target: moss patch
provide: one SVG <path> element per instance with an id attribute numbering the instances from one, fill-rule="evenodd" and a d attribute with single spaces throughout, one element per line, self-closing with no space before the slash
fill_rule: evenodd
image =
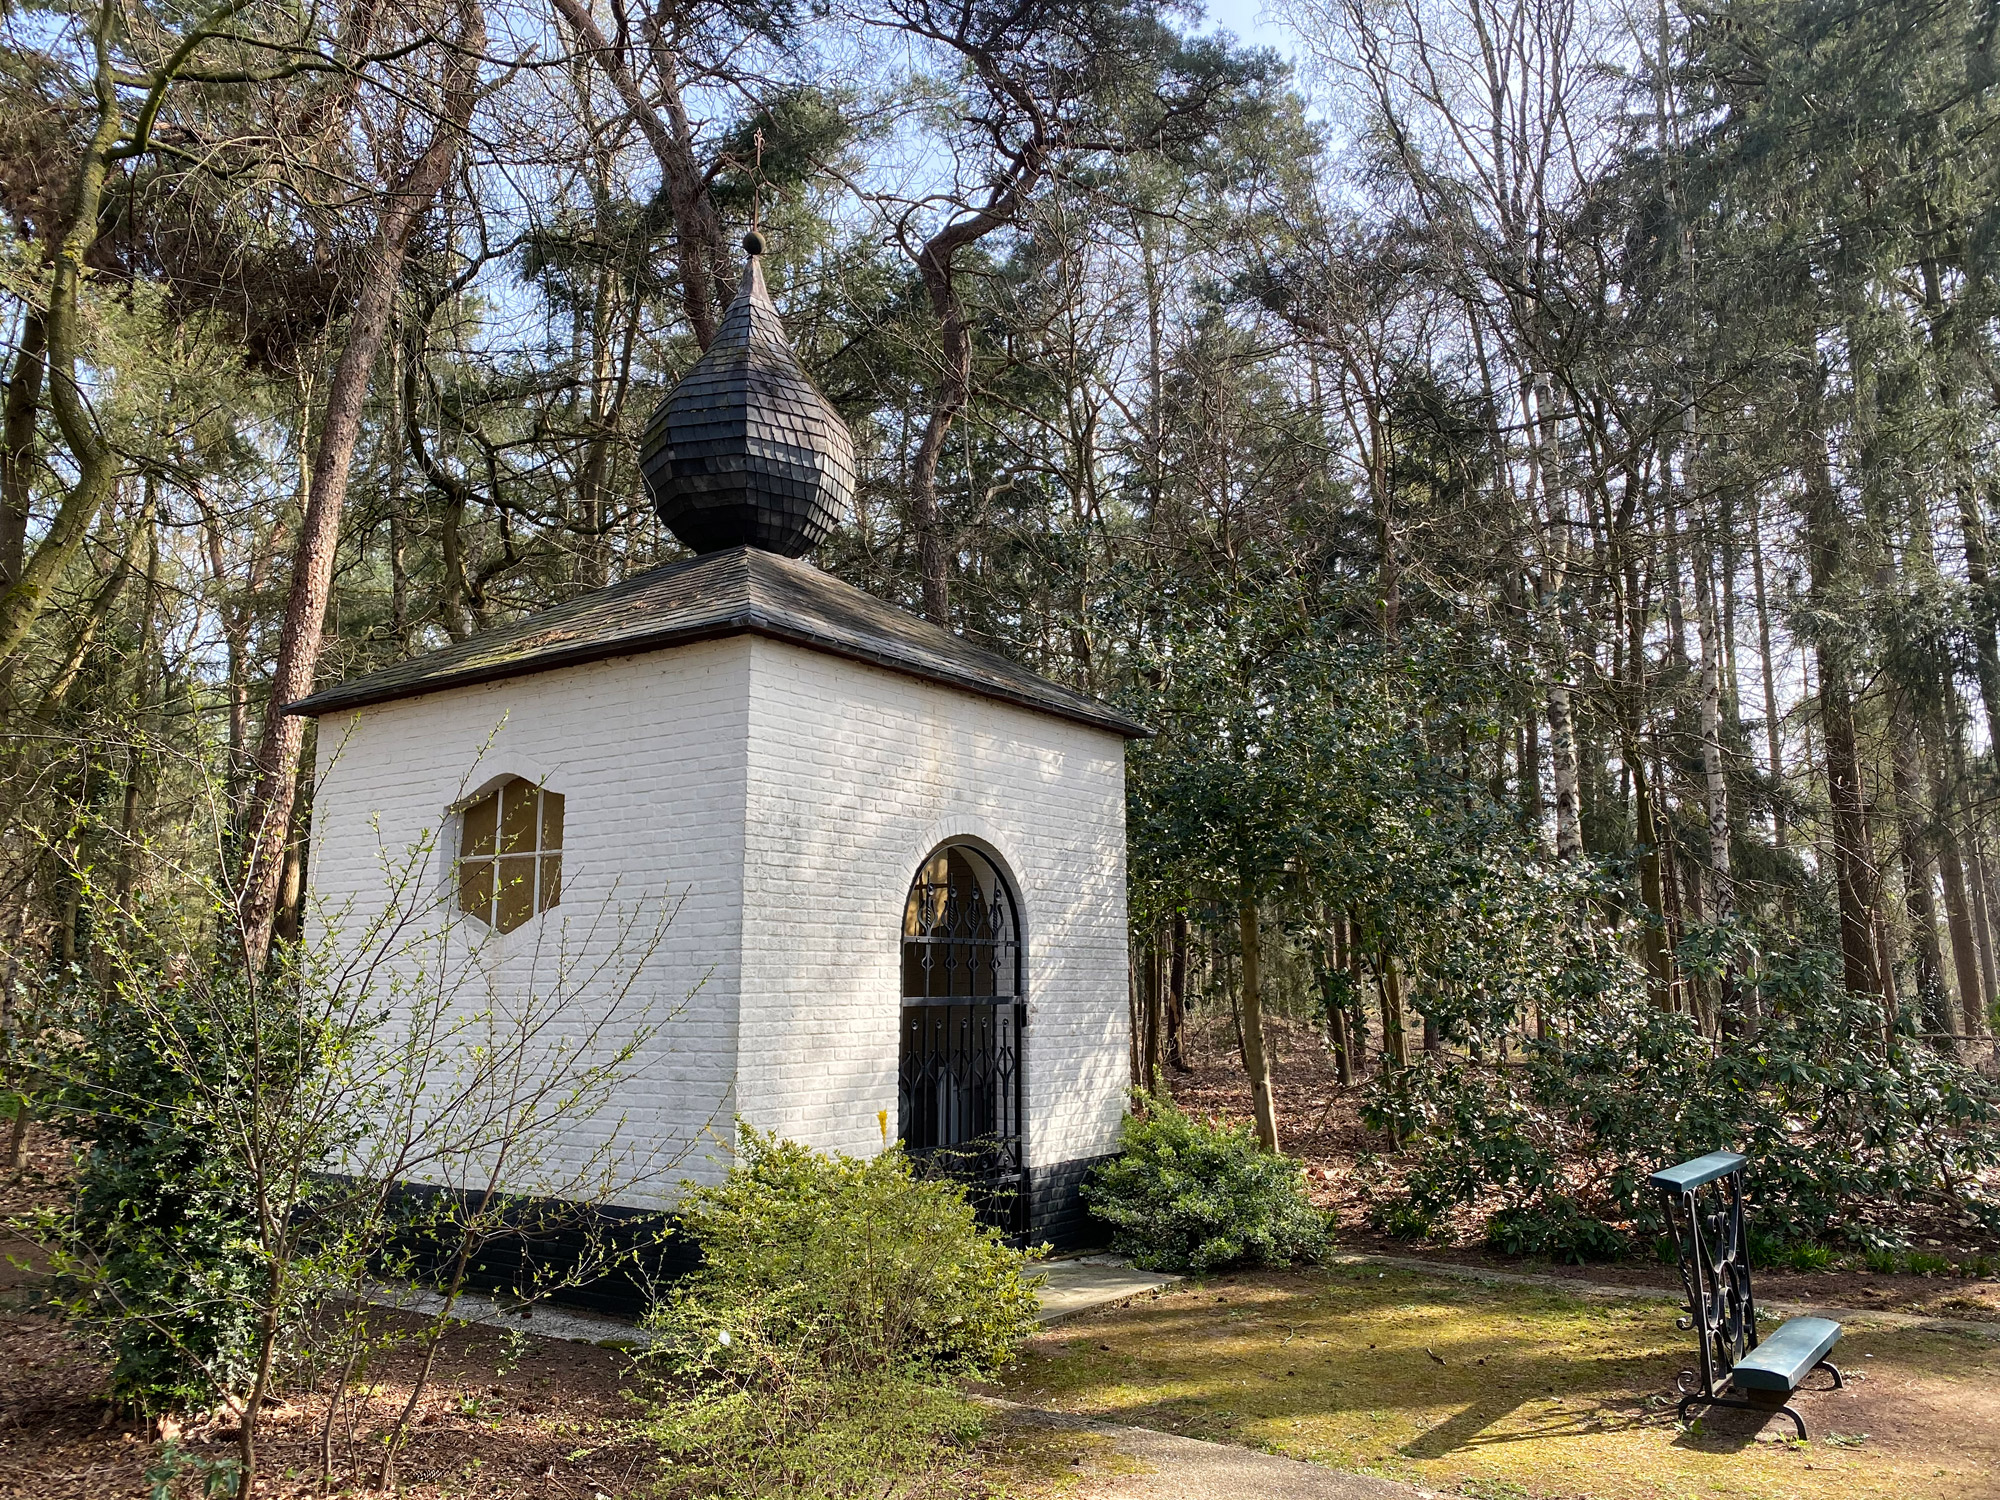
<path id="1" fill-rule="evenodd" d="M 1006 1391 L 1013 1399 L 1395 1477 L 1474 1496 L 1615 1499 L 1689 1496 L 1913 1500 L 1992 1499 L 2000 1466 L 2000 1343 L 1978 1332 L 1851 1328 L 1835 1357 L 1854 1379 L 1848 1390 L 1797 1398 L 1814 1440 L 1806 1445 L 1755 1440 L 1761 1421 L 1750 1413 L 1714 1412 L 1683 1431 L 1670 1400 L 1676 1373 L 1693 1361 L 1693 1345 L 1666 1302 L 1599 1299 L 1542 1289 L 1469 1283 L 1365 1266 L 1223 1278 L 1065 1325 L 1036 1339 Z"/>

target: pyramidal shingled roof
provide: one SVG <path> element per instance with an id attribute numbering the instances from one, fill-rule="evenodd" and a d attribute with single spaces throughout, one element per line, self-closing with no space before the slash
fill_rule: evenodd
<path id="1" fill-rule="evenodd" d="M 330 687 L 287 706 L 286 712 L 316 717 L 449 689 L 740 634 L 756 634 L 1001 700 L 1132 738 L 1149 736 L 1150 729 L 1097 700 L 1072 691 L 804 563 L 754 548 L 740 547 L 670 564 L 439 650 Z"/>

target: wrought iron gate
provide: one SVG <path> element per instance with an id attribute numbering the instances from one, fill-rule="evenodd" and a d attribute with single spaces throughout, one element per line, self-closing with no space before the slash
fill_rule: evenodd
<path id="1" fill-rule="evenodd" d="M 928 859 L 910 889 L 904 921 L 899 1094 L 899 1136 L 917 1163 L 967 1182 L 983 1219 L 1011 1233 L 1025 1226 L 1022 1040 L 1024 1009 L 1018 918 L 1010 891 L 994 863 L 973 848 L 952 845 Z"/>

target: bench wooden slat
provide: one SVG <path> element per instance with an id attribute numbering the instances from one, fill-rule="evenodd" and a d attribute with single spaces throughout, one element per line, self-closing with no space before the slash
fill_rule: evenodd
<path id="1" fill-rule="evenodd" d="M 1687 1192 L 1705 1185 L 1745 1166 L 1746 1157 L 1734 1152 L 1718 1151 L 1652 1173 L 1647 1180 L 1651 1186 L 1678 1192 Z"/>
<path id="2" fill-rule="evenodd" d="M 1731 1373 L 1734 1383 L 1743 1389 L 1794 1391 L 1809 1371 L 1830 1352 L 1841 1336 L 1841 1325 L 1828 1319 L 1801 1316 L 1787 1321 L 1735 1364 Z"/>

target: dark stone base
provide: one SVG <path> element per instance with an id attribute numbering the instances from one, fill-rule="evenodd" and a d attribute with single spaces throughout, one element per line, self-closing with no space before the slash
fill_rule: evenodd
<path id="1" fill-rule="evenodd" d="M 1032 1167 L 1029 1172 L 1028 1242 L 1049 1244 L 1056 1252 L 1068 1252 L 1095 1247 L 1103 1242 L 1103 1231 L 1081 1202 L 1080 1189 L 1090 1171 L 1109 1159 L 1108 1155 Z"/>
<path id="2" fill-rule="evenodd" d="M 478 1216 L 493 1221 L 469 1255 L 466 1288 L 506 1299 L 540 1300 L 623 1318 L 637 1318 L 652 1301 L 657 1288 L 691 1272 L 701 1263 L 698 1248 L 678 1231 L 669 1213 L 608 1205 L 588 1205 L 538 1198 L 511 1200 L 496 1214 Z M 399 1184 L 395 1207 L 403 1224 L 384 1269 L 402 1278 L 437 1284 L 448 1280 L 461 1242 L 452 1222 L 465 1219 L 446 1199 L 466 1200 L 470 1195 L 429 1185 Z"/>
<path id="3" fill-rule="evenodd" d="M 505 1298 L 528 1298 L 632 1320 L 644 1313 L 660 1288 L 699 1267 L 698 1247 L 678 1231 L 673 1214 L 615 1206 L 575 1204 L 551 1199 L 520 1199 L 509 1202 L 494 1228 L 470 1254 L 466 1282 L 468 1289 Z M 405 1184 L 397 1188 L 396 1205 L 404 1226 L 382 1268 L 387 1275 L 434 1283 L 447 1279 L 459 1246 L 447 1197 L 465 1201 L 465 1194 L 429 1185 Z M 1097 1157 L 1035 1167 L 1028 1172 L 1028 1228 L 1022 1242 L 1049 1245 L 1059 1253 L 1101 1245 L 1102 1233 L 1083 1205 L 1078 1191 L 1090 1170 L 1109 1158 Z"/>

